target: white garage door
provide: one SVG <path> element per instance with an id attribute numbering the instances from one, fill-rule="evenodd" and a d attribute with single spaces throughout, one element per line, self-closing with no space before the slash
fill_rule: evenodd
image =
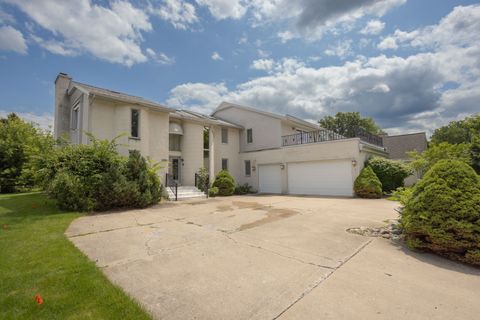
<path id="1" fill-rule="evenodd" d="M 290 194 L 309 195 L 345 196 L 353 196 L 352 168 L 351 161 L 347 160 L 336 160 L 332 161 L 324 161 L 297 163 L 288 163 L 288 188 Z"/>
<path id="2" fill-rule="evenodd" d="M 282 188 L 281 169 L 279 163 L 274 165 L 259 165 L 259 192 L 264 193 L 282 193 Z"/>

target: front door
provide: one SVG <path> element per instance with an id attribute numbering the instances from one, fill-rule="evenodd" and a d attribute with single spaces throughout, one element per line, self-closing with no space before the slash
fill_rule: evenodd
<path id="1" fill-rule="evenodd" d="M 171 158 L 170 165 L 170 172 L 173 177 L 174 181 L 175 181 L 178 183 L 180 183 L 180 169 L 181 167 L 180 162 L 180 158 Z"/>

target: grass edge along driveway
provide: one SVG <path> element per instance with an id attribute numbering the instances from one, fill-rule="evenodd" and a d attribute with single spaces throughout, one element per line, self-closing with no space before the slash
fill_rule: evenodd
<path id="1" fill-rule="evenodd" d="M 145 311 L 119 288 L 110 283 L 101 271 L 65 237 L 64 232 L 71 222 L 84 214 L 73 212 L 63 212 L 56 208 L 54 200 L 49 200 L 43 193 L 0 194 L 0 319 L 152 319 Z M 44 303 L 38 304 L 34 298 L 39 293 Z"/>

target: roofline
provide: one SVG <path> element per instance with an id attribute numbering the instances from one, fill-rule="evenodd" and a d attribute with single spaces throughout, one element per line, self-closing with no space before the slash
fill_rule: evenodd
<path id="1" fill-rule="evenodd" d="M 382 137 L 397 137 L 401 136 L 416 135 L 425 135 L 426 138 L 426 132 L 418 132 L 416 133 L 410 133 L 395 135 L 382 135 Z"/>
<path id="2" fill-rule="evenodd" d="M 218 121 L 221 121 L 226 123 L 224 124 L 215 123 L 216 119 L 201 118 L 187 117 L 183 115 L 177 113 L 177 111 L 181 111 L 189 113 L 189 111 L 185 110 L 173 110 L 175 111 L 169 113 L 172 118 L 180 119 L 188 121 L 190 121 L 198 123 L 214 125 L 221 126 L 230 127 L 238 129 L 243 129 L 243 127 L 226 121 L 218 119 Z"/>
<path id="3" fill-rule="evenodd" d="M 265 111 L 261 110 L 255 108 L 225 101 L 223 101 L 211 114 L 212 117 L 218 112 L 230 108 L 237 108 L 245 110 L 264 115 L 277 119 L 284 121 L 290 121 L 298 123 L 304 126 L 311 127 L 309 128 L 319 129 L 319 126 L 289 114 L 283 115 L 278 114 Z"/>
<path id="4" fill-rule="evenodd" d="M 144 99 L 143 98 L 130 95 L 126 93 L 118 92 L 108 89 L 94 86 L 84 83 L 86 84 L 76 81 L 72 81 L 71 84 L 72 88 L 75 88 L 90 95 L 90 96 L 99 97 L 112 101 L 120 101 L 137 105 L 145 106 L 156 110 L 170 112 L 175 111 L 175 109 L 153 102 L 143 101 L 135 101 L 135 97 L 136 98 Z M 110 91 L 113 93 L 123 94 L 132 98 L 127 98 L 113 97 L 106 94 L 98 93 L 93 93 L 87 88 L 81 86 L 83 85 L 93 87 L 102 90 Z"/>

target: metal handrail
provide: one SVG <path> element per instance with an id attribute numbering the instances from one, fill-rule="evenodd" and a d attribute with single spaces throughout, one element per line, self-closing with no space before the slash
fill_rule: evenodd
<path id="1" fill-rule="evenodd" d="M 175 201 L 178 201 L 178 183 L 173 179 L 173 175 L 168 173 L 166 173 L 166 177 L 165 182 L 166 186 L 170 188 L 175 197 Z"/>
<path id="2" fill-rule="evenodd" d="M 352 136 L 347 136 L 341 135 L 330 130 L 322 129 L 314 131 L 308 132 L 302 132 L 290 135 L 282 136 L 282 146 L 288 146 L 306 144 L 328 141 L 347 139 L 355 137 L 359 137 L 362 141 L 383 147 L 383 140 L 381 136 L 374 135 L 369 133 L 365 130 L 361 128 L 357 128 Z"/>

